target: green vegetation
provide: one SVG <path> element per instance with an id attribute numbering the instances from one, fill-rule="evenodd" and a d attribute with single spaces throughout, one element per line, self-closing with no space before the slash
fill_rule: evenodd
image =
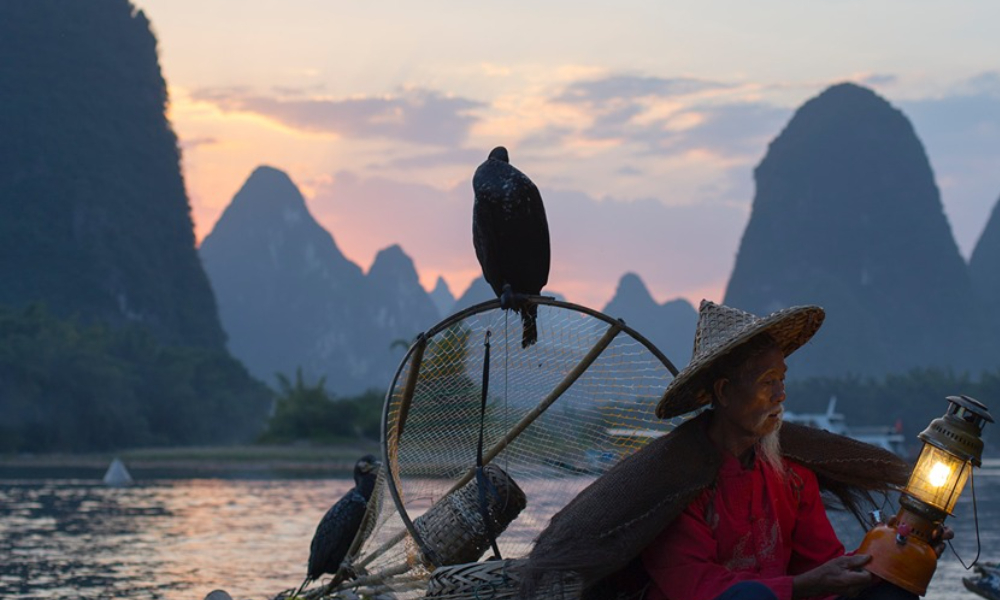
<path id="1" fill-rule="evenodd" d="M 260 429 L 273 398 L 268 387 L 250 377 L 243 366 L 221 349 L 163 345 L 145 328 L 134 324 L 115 328 L 52 316 L 43 306 L 36 304 L 20 311 L 0 306 L 0 452 L 66 452 L 97 451 L 142 446 L 225 444 L 251 439 Z"/>
<path id="2" fill-rule="evenodd" d="M 308 386 L 303 380 L 301 369 L 298 369 L 294 385 L 284 374 L 277 374 L 280 390 L 273 414 L 269 420 L 265 431 L 259 438 L 262 443 L 285 443 L 303 441 L 322 443 L 332 443 L 361 438 L 376 440 L 380 437 L 381 417 L 384 394 L 376 390 L 370 390 L 357 397 L 338 399 L 325 389 L 325 378 L 321 378 L 314 386 Z"/>
<path id="3" fill-rule="evenodd" d="M 198 347 L 165 346 L 141 325 L 113 327 L 53 316 L 43 305 L 35 304 L 23 310 L 0 307 L 0 452 L 98 452 L 143 447 L 226 445 L 254 441 L 269 443 L 311 442 L 320 444 L 379 440 L 383 393 L 373 390 L 352 398 L 338 399 L 324 389 L 324 379 L 312 386 L 305 384 L 300 370 L 294 382 L 278 374 L 279 394 L 249 376 L 243 365 L 223 351 Z M 269 420 L 267 414 L 273 403 L 274 410 Z"/>
<path id="4" fill-rule="evenodd" d="M 423 399 L 426 407 L 420 415 L 432 425 L 441 422 L 449 423 L 451 429 L 467 426 L 474 435 L 478 435 L 482 390 L 481 385 L 472 379 L 467 371 L 471 341 L 471 329 L 460 324 L 452 325 L 445 333 L 428 343 L 420 369 L 420 377 L 415 397 Z M 416 414 L 410 414 L 412 420 Z"/>

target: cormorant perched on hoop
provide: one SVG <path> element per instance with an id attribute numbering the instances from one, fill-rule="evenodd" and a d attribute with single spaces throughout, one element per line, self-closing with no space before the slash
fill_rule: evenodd
<path id="1" fill-rule="evenodd" d="M 514 309 L 520 314 L 523 324 L 522 347 L 526 348 L 537 341 L 537 305 L 525 301 L 524 296 L 539 294 L 547 282 L 550 265 L 550 247 L 548 227 L 543 203 L 538 189 L 528 177 L 510 164 L 507 149 L 501 146 L 493 149 L 484 163 L 477 168 L 473 178 L 475 198 L 473 213 L 473 244 L 485 278 L 499 298 L 504 309 Z"/>
<path id="2" fill-rule="evenodd" d="M 295 596 L 310 583 L 325 574 L 336 574 L 349 549 L 362 523 L 376 483 L 378 469 L 381 464 L 374 456 L 369 454 L 361 458 L 355 465 L 353 474 L 355 486 L 330 508 L 320 521 L 311 542 L 307 576 Z"/>

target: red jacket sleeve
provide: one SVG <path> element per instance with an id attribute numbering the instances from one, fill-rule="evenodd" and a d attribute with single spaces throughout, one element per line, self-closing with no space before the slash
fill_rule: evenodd
<path id="1" fill-rule="evenodd" d="M 788 463 L 792 473 L 801 483 L 801 494 L 796 522 L 792 535 L 792 552 L 789 563 L 789 574 L 796 575 L 806 572 L 844 554 L 844 548 L 837 536 L 827 515 L 821 497 L 817 480 L 814 473 L 806 468 L 794 463 Z"/>
<path id="2" fill-rule="evenodd" d="M 643 564 L 659 593 L 651 596 L 673 600 L 711 600 L 737 582 L 753 580 L 768 586 L 780 600 L 791 600 L 792 576 L 786 576 L 764 579 L 751 572 L 735 572 L 718 563 L 716 543 L 712 536 L 710 527 L 705 518 L 707 503 L 711 501 L 711 492 L 706 491 L 696 500 L 650 544 L 642 554 Z"/>

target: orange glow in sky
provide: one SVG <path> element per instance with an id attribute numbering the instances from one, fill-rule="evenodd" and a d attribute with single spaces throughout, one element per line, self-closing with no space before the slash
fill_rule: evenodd
<path id="1" fill-rule="evenodd" d="M 169 115 L 182 147 L 182 163 L 198 240 L 204 238 L 253 169 L 266 164 L 285 171 L 301 189 L 315 218 L 329 230 L 346 256 L 367 270 L 379 249 L 398 243 L 413 259 L 428 290 L 442 275 L 457 296 L 479 272 L 471 244 L 471 175 L 493 146 L 508 146 L 513 164 L 533 178 L 546 201 L 555 258 L 548 288 L 596 309 L 604 306 L 625 272 L 639 273 L 659 303 L 676 298 L 721 300 L 753 198 L 753 169 L 798 106 L 832 84 L 848 79 L 868 86 L 909 115 L 931 159 L 959 248 L 968 257 L 1000 191 L 1000 84 L 993 24 L 1000 19 L 1000 4 L 983 1 L 950 2 L 947 10 L 925 1 L 806 3 L 728 1 L 710 6 L 627 0 L 612 5 L 510 0 L 501 7 L 439 0 L 389 5 L 292 0 L 280 4 L 258 0 L 136 0 L 152 22 L 171 99 Z"/>

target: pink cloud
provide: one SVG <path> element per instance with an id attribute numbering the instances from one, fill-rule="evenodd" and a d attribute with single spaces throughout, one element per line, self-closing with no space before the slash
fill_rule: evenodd
<path id="1" fill-rule="evenodd" d="M 409 89 L 390 96 L 346 98 L 304 97 L 300 95 L 262 95 L 243 89 L 202 89 L 192 92 L 191 99 L 212 104 L 225 112 L 240 112 L 258 114 L 292 128 L 310 132 L 328 133 L 357 138 L 379 138 L 400 140 L 435 146 L 449 146 L 462 143 L 467 136 L 470 128 L 478 119 L 471 111 L 484 105 L 478 101 L 450 96 L 437 91 L 418 89 Z"/>

